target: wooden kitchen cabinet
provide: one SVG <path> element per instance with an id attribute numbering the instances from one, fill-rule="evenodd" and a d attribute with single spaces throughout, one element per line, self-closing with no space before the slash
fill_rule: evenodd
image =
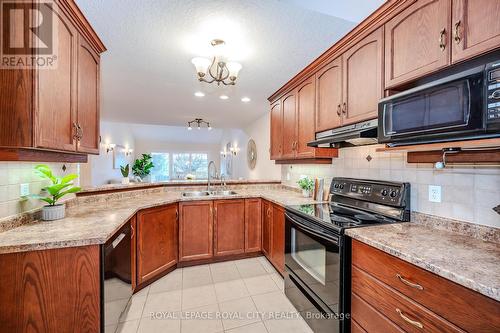
<path id="1" fill-rule="evenodd" d="M 452 0 L 452 21 L 450 41 L 452 48 L 452 61 L 453 63 L 483 54 L 500 46 L 500 1 L 496 0 Z"/>
<path id="2" fill-rule="evenodd" d="M 471 290 L 358 241 L 353 239 L 352 246 L 352 277 L 351 314 L 353 319 L 367 332 L 422 332 L 498 332 L 500 328 L 500 304 L 496 301 Z"/>
<path id="3" fill-rule="evenodd" d="M 248 253 L 253 252 L 257 252 L 261 251 L 262 247 L 261 245 L 262 241 L 262 200 L 259 198 L 252 199 L 245 199 L 245 252 Z"/>
<path id="4" fill-rule="evenodd" d="M 385 24 L 385 89 L 389 88 L 418 78 L 445 67 L 450 64 L 451 46 L 450 28 L 451 24 L 451 0 L 420 0 L 415 2 Z"/>
<path id="5" fill-rule="evenodd" d="M 295 91 L 283 97 L 282 102 L 282 109 L 283 125 L 282 138 L 283 142 L 282 149 L 282 159 L 293 159 L 295 156 L 295 151 L 297 130 L 296 109 L 296 97 Z"/>
<path id="6" fill-rule="evenodd" d="M 213 201 L 194 201 L 192 202 L 183 202 L 179 203 L 179 261 L 183 262 L 204 259 L 209 259 L 213 257 Z"/>
<path id="7" fill-rule="evenodd" d="M 270 260 L 271 258 L 271 250 L 272 218 L 272 204 L 268 201 L 264 200 L 262 204 L 263 209 L 262 210 L 262 250 L 265 256 Z"/>
<path id="8" fill-rule="evenodd" d="M 53 52 L 57 58 L 55 68 L 29 69 L 0 69 L 0 122 L 3 126 L 0 135 L 0 160 L 86 162 L 88 154 L 99 154 L 99 113 L 100 95 L 99 72 L 100 54 L 107 50 L 73 1 L 57 0 L 51 3 L 54 25 L 57 29 L 57 49 Z M 21 39 L 24 35 L 21 30 L 16 38 Z"/>
<path id="9" fill-rule="evenodd" d="M 341 125 L 341 109 L 343 101 L 342 91 L 343 87 L 342 62 L 342 58 L 338 57 L 319 70 L 316 74 L 316 121 L 316 131 L 319 132 L 342 126 Z"/>
<path id="10" fill-rule="evenodd" d="M 271 105 L 270 122 L 270 129 L 271 133 L 270 144 L 270 156 L 271 160 L 277 160 L 281 159 L 282 155 L 282 149 L 283 139 L 282 132 L 283 120 L 281 106 L 281 101 L 279 100 Z"/>
<path id="11" fill-rule="evenodd" d="M 284 210 L 281 206 L 273 205 L 272 221 L 271 246 L 271 260 L 279 271 L 283 273 L 285 270 L 285 220 Z"/>
<path id="12" fill-rule="evenodd" d="M 240 254 L 245 252 L 245 200 L 218 200 L 214 201 L 215 216 L 214 221 L 214 256 L 223 256 Z"/>
<path id="13" fill-rule="evenodd" d="M 307 146 L 307 143 L 315 140 L 315 78 L 313 76 L 303 82 L 296 90 L 297 102 L 296 120 L 297 122 L 295 150 L 295 156 L 299 158 L 313 158 L 315 155 L 315 148 Z"/>
<path id="14" fill-rule="evenodd" d="M 378 102 L 383 96 L 383 30 L 380 28 L 364 38 L 343 54 L 343 71 L 344 75 L 343 84 L 343 102 L 341 110 L 342 116 L 342 125 L 346 125 L 376 118 L 378 114 Z"/>
<path id="15" fill-rule="evenodd" d="M 170 268 L 176 266 L 178 259 L 178 208 L 177 203 L 162 207 L 158 207 L 142 210 L 137 213 L 136 229 L 137 247 L 137 284 L 141 284 L 160 276 Z"/>

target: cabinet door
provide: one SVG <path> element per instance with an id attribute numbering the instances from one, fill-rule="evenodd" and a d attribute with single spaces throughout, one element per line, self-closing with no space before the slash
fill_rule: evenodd
<path id="1" fill-rule="evenodd" d="M 271 105 L 270 124 L 270 135 L 271 145 L 270 150 L 271 160 L 277 160 L 281 158 L 282 154 L 282 145 L 283 141 L 282 130 L 282 121 L 283 121 L 281 109 L 281 102 L 279 101 Z"/>
<path id="2" fill-rule="evenodd" d="M 307 147 L 307 143 L 315 139 L 315 83 L 314 76 L 308 79 L 297 88 L 297 136 L 296 153 L 297 157 L 314 157 L 314 147 Z"/>
<path id="3" fill-rule="evenodd" d="M 271 244 L 272 222 L 272 205 L 267 201 L 263 201 L 262 222 L 262 251 L 269 260 L 271 257 Z"/>
<path id="4" fill-rule="evenodd" d="M 383 96 L 382 71 L 383 73 L 383 40 L 382 27 L 363 39 L 345 53 L 343 57 L 344 65 L 344 102 L 342 106 L 343 125 L 376 118 L 378 113 L 378 102 Z"/>
<path id="5" fill-rule="evenodd" d="M 214 237 L 215 247 L 214 245 L 215 256 L 221 256 L 245 253 L 245 200 L 218 200 L 214 202 L 215 213 L 214 228 L 215 239 Z"/>
<path id="6" fill-rule="evenodd" d="M 420 77 L 447 66 L 450 62 L 450 53 L 451 0 L 419 0 L 396 16 L 385 25 L 385 87 L 388 88 Z"/>
<path id="7" fill-rule="evenodd" d="M 451 43 L 453 45 L 452 58 L 452 62 L 457 62 L 489 51 L 500 47 L 500 1 L 496 0 L 453 0 L 452 40 Z"/>
<path id="8" fill-rule="evenodd" d="M 271 258 L 277 269 L 284 273 L 285 269 L 285 217 L 283 208 L 273 205 L 272 210 L 272 241 L 271 252 L 272 250 Z"/>
<path id="9" fill-rule="evenodd" d="M 283 126 L 283 131 L 282 139 L 283 141 L 282 156 L 284 159 L 295 158 L 296 133 L 297 129 L 296 112 L 296 97 L 294 93 L 291 93 L 283 98 L 282 104 Z"/>
<path id="10" fill-rule="evenodd" d="M 132 290 L 135 290 L 138 284 L 137 281 L 137 226 L 137 219 L 135 214 L 131 219 L 130 221 L 131 233 L 131 280 Z"/>
<path id="11" fill-rule="evenodd" d="M 76 147 L 74 125 L 76 121 L 75 109 L 76 105 L 76 91 L 77 87 L 76 74 L 76 49 L 78 34 L 72 24 L 55 2 L 52 2 L 54 13 L 53 17 L 54 23 L 57 28 L 57 66 L 53 69 L 41 69 L 36 71 L 35 92 L 35 141 L 36 147 L 66 151 L 75 151 Z"/>
<path id="12" fill-rule="evenodd" d="M 341 126 L 341 119 L 342 89 L 342 58 L 338 57 L 322 69 L 316 74 L 316 131 L 319 132 L 327 130 Z"/>
<path id="13" fill-rule="evenodd" d="M 177 218 L 178 214 L 177 205 L 168 205 L 170 206 L 142 210 L 137 215 L 137 283 L 140 284 L 148 280 L 156 277 L 169 268 L 176 265 L 178 252 L 177 239 L 178 232 L 177 225 Z"/>
<path id="14" fill-rule="evenodd" d="M 245 199 L 245 252 L 256 252 L 261 251 L 262 219 L 262 206 L 261 199 Z"/>
<path id="15" fill-rule="evenodd" d="M 77 113 L 80 138 L 77 145 L 77 151 L 95 154 L 99 154 L 99 117 L 100 95 L 100 85 L 99 72 L 100 60 L 98 55 L 91 48 L 84 38 L 80 37 L 78 45 L 78 98 Z"/>
<path id="16" fill-rule="evenodd" d="M 183 202 L 179 204 L 180 219 L 179 226 L 179 261 L 185 261 L 212 258 L 213 254 L 213 201 L 196 201 L 194 202 Z"/>

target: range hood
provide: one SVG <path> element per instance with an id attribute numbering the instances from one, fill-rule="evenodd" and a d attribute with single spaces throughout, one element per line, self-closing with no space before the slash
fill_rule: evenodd
<path id="1" fill-rule="evenodd" d="M 373 144 L 377 144 L 377 134 L 378 120 L 376 119 L 349 125 L 334 129 L 316 133 L 316 140 L 308 143 L 307 145 L 311 147 L 335 147 L 339 148 Z"/>

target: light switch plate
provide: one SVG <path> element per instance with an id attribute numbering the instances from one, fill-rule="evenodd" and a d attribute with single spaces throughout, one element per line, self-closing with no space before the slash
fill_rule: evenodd
<path id="1" fill-rule="evenodd" d="M 441 201 L 441 186 L 433 185 L 429 185 L 429 201 L 431 202 L 435 202 L 440 203 Z"/>
<path id="2" fill-rule="evenodd" d="M 22 183 L 24 184 L 20 184 L 20 196 L 23 197 L 30 195 L 30 188 L 29 183 Z"/>

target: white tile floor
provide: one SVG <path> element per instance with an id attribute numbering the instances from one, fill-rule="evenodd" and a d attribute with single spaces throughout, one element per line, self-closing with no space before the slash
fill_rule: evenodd
<path id="1" fill-rule="evenodd" d="M 255 258 L 177 269 L 133 296 L 127 312 L 122 314 L 113 312 L 113 305 L 125 301 L 118 299 L 105 304 L 106 317 L 116 324 L 106 326 L 106 332 L 131 333 L 159 333 L 192 332 L 215 333 L 219 332 L 238 333 L 308 333 L 312 332 L 283 293 L 283 280 L 264 256 Z"/>

